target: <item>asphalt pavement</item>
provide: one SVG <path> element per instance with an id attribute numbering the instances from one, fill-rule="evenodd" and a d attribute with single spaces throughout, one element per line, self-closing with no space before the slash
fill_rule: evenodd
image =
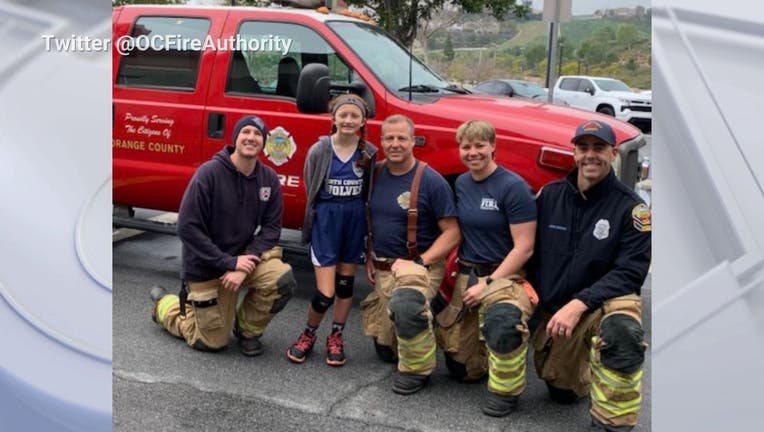
<path id="1" fill-rule="evenodd" d="M 179 286 L 180 244 L 178 237 L 145 233 L 113 243 L 113 431 L 238 431 L 261 430 L 286 431 L 501 431 L 547 432 L 589 430 L 588 399 L 573 405 L 558 405 L 548 398 L 544 383 L 538 379 L 530 361 L 527 374 L 528 386 L 521 399 L 519 410 L 508 417 L 497 419 L 481 414 L 486 382 L 463 384 L 449 378 L 440 351 L 437 367 L 427 388 L 412 396 L 400 396 L 391 391 L 394 367 L 378 360 L 369 337 L 362 335 L 357 305 L 372 290 L 359 270 L 356 276 L 354 306 L 346 330 L 347 364 L 339 369 L 325 365 L 325 340 L 330 322 L 328 316 L 319 330 L 319 341 L 305 364 L 297 365 L 289 362 L 283 353 L 302 330 L 314 284 L 312 267 L 306 255 L 289 252 L 284 258 L 295 270 L 299 286 L 295 295 L 284 310 L 275 317 L 262 338 L 266 351 L 261 357 L 249 358 L 240 354 L 233 338 L 229 347 L 220 353 L 205 353 L 192 350 L 182 340 L 173 338 L 150 319 L 151 302 L 148 295 L 151 284 L 159 284 L 175 292 Z M 642 417 L 634 432 L 650 431 L 651 399 L 650 359 L 648 355 L 643 383 Z M 649 278 L 643 291 L 645 327 L 648 339 L 651 333 L 650 284 Z"/>

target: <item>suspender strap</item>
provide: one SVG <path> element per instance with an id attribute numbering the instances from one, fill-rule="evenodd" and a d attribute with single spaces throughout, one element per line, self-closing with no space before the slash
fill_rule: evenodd
<path id="1" fill-rule="evenodd" d="M 373 235 L 371 221 L 370 207 L 370 203 L 371 191 L 369 193 L 369 198 L 366 203 L 366 212 L 367 232 L 369 259 L 371 259 L 371 253 L 373 250 Z M 373 175 L 372 183 L 375 184 L 386 162 L 385 160 L 377 162 Z"/>
<path id="2" fill-rule="evenodd" d="M 418 215 L 417 204 L 419 188 L 424 170 L 427 166 L 427 162 L 419 161 L 413 178 L 410 192 L 409 207 L 407 214 L 407 237 L 406 246 L 408 254 L 408 258 L 412 259 L 419 255 L 416 242 L 417 236 L 417 221 Z M 366 215 L 368 232 L 369 248 L 370 253 L 373 249 L 373 237 L 369 204 L 367 202 L 366 209 Z M 375 167 L 373 183 L 377 181 L 386 161 L 380 161 Z"/>
<path id="3" fill-rule="evenodd" d="M 184 317 L 186 316 L 186 305 L 188 294 L 187 284 L 185 280 L 181 280 L 181 288 L 179 294 L 179 299 L 180 315 Z"/>
<path id="4" fill-rule="evenodd" d="M 409 207 L 407 214 L 407 243 L 406 245 L 409 259 L 413 259 L 419 255 L 417 248 L 417 223 L 418 213 L 417 204 L 419 188 L 423 172 L 427 165 L 426 162 L 420 161 L 415 172 L 410 192 Z"/>

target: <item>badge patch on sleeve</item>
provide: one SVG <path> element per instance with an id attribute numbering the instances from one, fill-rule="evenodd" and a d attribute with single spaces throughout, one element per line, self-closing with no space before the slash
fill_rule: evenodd
<path id="1" fill-rule="evenodd" d="M 651 232 L 651 213 L 649 209 L 645 203 L 640 203 L 633 208 L 632 213 L 633 225 L 637 231 L 642 232 Z"/>

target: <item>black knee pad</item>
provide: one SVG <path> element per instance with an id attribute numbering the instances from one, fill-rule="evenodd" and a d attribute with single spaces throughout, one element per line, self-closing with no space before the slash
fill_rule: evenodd
<path id="1" fill-rule="evenodd" d="M 415 337 L 428 328 L 428 320 L 423 314 L 426 301 L 425 296 L 420 292 L 414 289 L 408 288 L 401 288 L 394 291 L 389 303 L 388 307 L 391 313 L 391 318 L 395 324 L 396 332 L 400 337 L 408 339 Z"/>
<path id="2" fill-rule="evenodd" d="M 600 360 L 604 366 L 612 370 L 624 373 L 633 373 L 641 367 L 644 361 L 644 331 L 639 323 L 633 318 L 624 314 L 614 314 L 604 319 L 600 326 L 600 338 L 605 342 L 600 351 Z"/>
<path id="3" fill-rule="evenodd" d="M 354 276 L 346 276 L 337 274 L 335 280 L 335 294 L 337 298 L 342 299 L 350 298 L 353 296 Z"/>
<path id="4" fill-rule="evenodd" d="M 276 282 L 278 296 L 280 297 L 276 299 L 271 308 L 270 313 L 273 314 L 277 313 L 284 309 L 284 308 L 293 295 L 295 289 L 297 284 L 296 280 L 291 269 L 287 270 Z"/>
<path id="5" fill-rule="evenodd" d="M 549 392 L 550 398 L 554 401 L 561 404 L 572 404 L 577 402 L 581 398 L 572 390 L 567 389 L 563 389 L 553 386 L 547 382 L 546 384 Z"/>
<path id="6" fill-rule="evenodd" d="M 520 347 L 523 341 L 523 336 L 518 327 L 521 323 L 522 312 L 516 306 L 506 303 L 499 303 L 490 306 L 486 309 L 484 323 L 482 331 L 486 344 L 493 352 L 500 354 L 507 354 Z"/>
<path id="7" fill-rule="evenodd" d="M 449 354 L 445 353 L 444 355 L 447 368 L 451 377 L 458 380 L 463 380 L 467 375 L 466 365 L 458 362 L 453 359 Z"/>
<path id="8" fill-rule="evenodd" d="M 334 301 L 334 297 L 328 297 L 324 295 L 319 291 L 316 291 L 311 301 L 311 305 L 314 310 L 315 311 L 322 314 L 326 312 L 328 308 L 332 305 Z"/>
<path id="9" fill-rule="evenodd" d="M 383 362 L 388 363 L 394 364 L 398 362 L 397 354 L 395 352 L 391 347 L 377 343 L 375 338 L 374 343 L 375 349 L 378 356 Z"/>

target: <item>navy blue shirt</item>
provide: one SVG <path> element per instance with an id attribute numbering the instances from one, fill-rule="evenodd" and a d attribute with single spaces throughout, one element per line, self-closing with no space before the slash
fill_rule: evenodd
<path id="1" fill-rule="evenodd" d="M 536 220 L 536 205 L 529 185 L 517 174 L 500 166 L 482 181 L 475 181 L 469 172 L 463 174 L 458 177 L 455 184 L 457 200 L 457 212 L 463 240 L 459 250 L 459 258 L 472 263 L 481 264 L 497 263 L 503 261 L 514 246 L 509 225 L 522 223 Z"/>
<path id="2" fill-rule="evenodd" d="M 372 231 L 374 238 L 374 251 L 377 257 L 407 257 L 406 240 L 407 214 L 411 187 L 416 167 L 407 173 L 399 176 L 392 175 L 385 165 L 374 182 L 369 204 L 370 208 Z M 438 223 L 439 219 L 456 216 L 456 210 L 451 189 L 446 180 L 428 165 L 422 174 L 417 203 L 418 216 L 417 223 L 417 247 L 420 252 L 426 251 L 441 233 Z"/>
<path id="3" fill-rule="evenodd" d="M 347 161 L 341 160 L 333 150 L 333 152 L 328 174 L 321 189 L 318 194 L 318 200 L 323 201 L 336 199 L 341 200 L 356 198 L 360 199 L 362 194 L 364 170 L 357 166 L 357 161 L 362 157 L 360 152 L 357 148 Z"/>

